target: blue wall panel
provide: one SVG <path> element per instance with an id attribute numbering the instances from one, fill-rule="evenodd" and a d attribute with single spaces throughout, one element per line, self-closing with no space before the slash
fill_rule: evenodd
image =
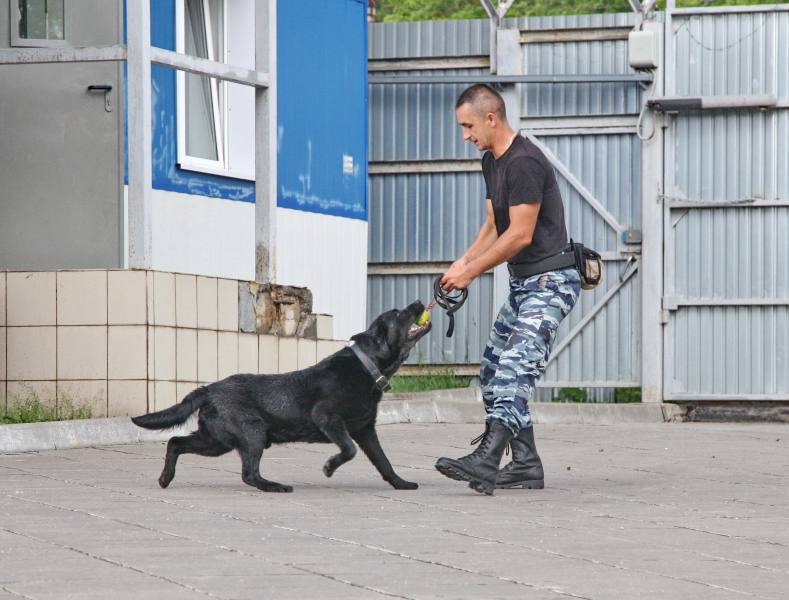
<path id="1" fill-rule="evenodd" d="M 278 206 L 367 220 L 366 180 L 367 174 L 367 38 L 366 3 L 356 0 L 307 0 L 299 2 L 278 1 L 278 131 Z M 255 182 L 180 169 L 177 163 L 176 70 L 152 64 L 152 159 L 153 163 L 152 184 L 155 189 L 248 202 L 255 202 Z M 151 45 L 170 50 L 175 50 L 175 0 L 163 1 L 151 0 Z M 353 158 L 351 174 L 343 171 L 343 154 Z"/>
<path id="2" fill-rule="evenodd" d="M 366 180 L 367 176 L 367 36 L 366 3 L 359 0 L 286 0 L 278 2 L 278 195 L 278 206 L 306 211 L 367 220 Z"/>
<path id="3" fill-rule="evenodd" d="M 152 159 L 153 165 L 152 184 L 154 188 L 190 194 L 254 202 L 254 182 L 184 170 L 177 166 L 176 92 L 176 70 L 153 64 L 151 69 L 152 77 L 153 152 Z M 175 50 L 175 2 L 151 1 L 151 45 L 170 50 Z"/>
<path id="4" fill-rule="evenodd" d="M 152 188 L 196 195 L 251 202 L 255 201 L 255 182 L 180 169 L 177 162 L 176 95 L 176 69 L 152 64 L 151 69 L 152 103 Z M 168 50 L 175 50 L 175 0 L 167 1 L 151 0 L 150 14 L 151 22 L 151 45 Z M 128 150 L 124 160 L 124 181 L 128 184 Z M 126 5 L 124 1 L 124 42 L 126 42 Z M 126 139 L 127 130 L 123 133 Z"/>

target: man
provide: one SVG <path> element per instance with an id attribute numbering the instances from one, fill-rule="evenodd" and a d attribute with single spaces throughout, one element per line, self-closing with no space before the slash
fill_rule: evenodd
<path id="1" fill-rule="evenodd" d="M 456 102 L 456 116 L 465 140 L 486 151 L 482 159 L 482 167 L 487 189 L 486 202 L 487 217 L 473 243 L 442 277 L 441 284 L 446 290 L 464 289 L 479 275 L 507 260 L 510 273 L 510 293 L 494 324 L 481 361 L 481 385 L 486 417 L 486 428 L 478 447 L 469 455 L 456 459 L 441 457 L 435 467 L 450 478 L 468 482 L 478 492 L 492 494 L 494 487 L 544 488 L 543 467 L 536 449 L 528 404 L 538 379 L 543 373 L 558 326 L 574 306 L 580 291 L 580 280 L 568 243 L 562 200 L 552 167 L 542 152 L 532 143 L 514 132 L 506 118 L 504 101 L 490 85 L 478 84 L 465 89 Z M 513 460 L 500 471 L 498 467 L 505 448 L 509 443 L 513 449 Z"/>

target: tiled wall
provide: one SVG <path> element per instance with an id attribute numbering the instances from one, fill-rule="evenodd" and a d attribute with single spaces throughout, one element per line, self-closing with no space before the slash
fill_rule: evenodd
<path id="1" fill-rule="evenodd" d="M 279 373 L 309 366 L 345 346 L 345 342 L 332 340 L 331 316 L 318 315 L 318 339 L 289 338 L 243 333 L 238 328 L 238 281 L 154 271 L 96 271 L 0 272 L 0 410 L 33 394 L 51 405 L 68 398 L 74 405 L 89 404 L 95 417 L 139 414 L 167 407 L 179 401 L 189 390 L 236 373 Z"/>

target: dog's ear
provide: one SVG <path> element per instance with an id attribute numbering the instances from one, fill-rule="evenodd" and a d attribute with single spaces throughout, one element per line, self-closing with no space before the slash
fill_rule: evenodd
<path id="1" fill-rule="evenodd" d="M 377 343 L 383 342 L 386 343 L 386 327 L 383 323 L 376 321 L 365 331 L 353 335 L 349 340 L 359 343 L 360 340 L 366 339 L 366 341 L 374 340 Z"/>
<path id="2" fill-rule="evenodd" d="M 387 323 L 379 319 L 374 321 L 366 331 L 356 334 L 349 339 L 358 343 L 360 339 L 369 344 L 372 344 L 380 348 L 389 348 L 388 331 Z"/>
<path id="3" fill-rule="evenodd" d="M 373 329 L 373 335 L 377 343 L 384 345 L 388 348 L 389 344 L 388 335 L 388 327 L 386 322 L 382 321 L 376 324 L 378 325 Z"/>

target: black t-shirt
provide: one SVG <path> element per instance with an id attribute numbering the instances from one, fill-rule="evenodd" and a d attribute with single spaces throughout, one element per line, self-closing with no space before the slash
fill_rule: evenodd
<path id="1" fill-rule="evenodd" d="M 520 204 L 541 203 L 531 245 L 524 248 L 510 259 L 511 264 L 536 262 L 560 252 L 566 247 L 568 240 L 564 217 L 563 203 L 552 166 L 539 148 L 521 135 L 517 135 L 508 149 L 496 160 L 490 150 L 483 155 L 482 168 L 487 188 L 487 196 L 492 202 L 497 232 L 499 236 L 509 227 L 509 207 Z"/>

